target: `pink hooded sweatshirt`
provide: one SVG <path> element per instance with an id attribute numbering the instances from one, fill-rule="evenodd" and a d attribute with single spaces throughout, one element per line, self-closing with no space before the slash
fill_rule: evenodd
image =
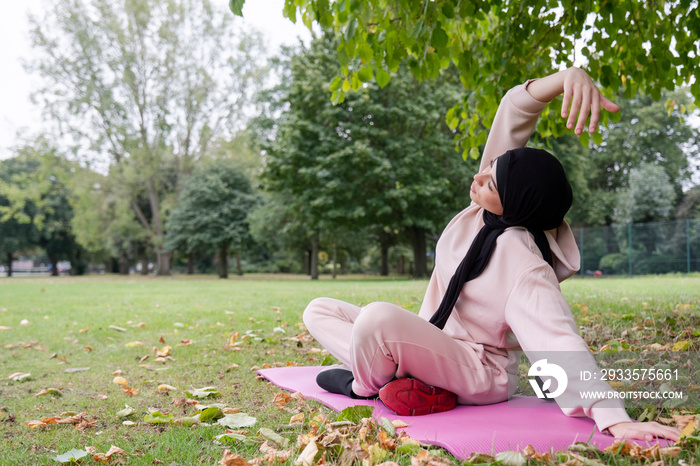
<path id="1" fill-rule="evenodd" d="M 486 367 L 504 369 L 494 378 L 494 383 L 488 391 L 460 401 L 476 404 L 492 403 L 510 397 L 517 384 L 519 360 L 523 350 L 533 364 L 543 354 L 560 355 L 558 362 L 568 374 L 568 385 L 563 395 L 555 398 L 564 413 L 571 416 L 587 416 L 593 419 L 601 431 L 616 423 L 630 420 L 621 401 L 614 399 L 582 399 L 579 390 L 611 392 L 612 388 L 603 381 L 580 381 L 580 371 L 595 371 L 597 366 L 584 340 L 580 337 L 569 306 L 561 292 L 559 283 L 575 274 L 580 265 L 580 256 L 570 226 L 564 221 L 559 228 L 546 232 L 553 258 L 554 270 L 544 261 L 532 235 L 523 228 L 508 228 L 498 239 L 493 254 L 481 275 L 466 283 L 451 315 L 444 328 L 445 333 L 473 349 Z M 419 313 L 427 321 L 439 306 L 452 276 L 484 223 L 482 219 L 483 208 L 473 203 L 454 217 L 441 235 L 436 248 L 436 264 Z M 546 103 L 534 99 L 526 89 L 529 82 L 511 89 L 502 99 L 491 129 L 481 162 L 482 170 L 494 159 L 509 150 L 525 146 Z"/>

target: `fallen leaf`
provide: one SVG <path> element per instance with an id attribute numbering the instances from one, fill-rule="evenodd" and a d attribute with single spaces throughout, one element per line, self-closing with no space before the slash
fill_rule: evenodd
<path id="1" fill-rule="evenodd" d="M 20 381 L 29 378 L 31 375 L 31 373 L 16 372 L 9 375 L 8 378 L 9 379 L 13 381 Z"/>
<path id="2" fill-rule="evenodd" d="M 125 404 L 125 408 L 121 410 L 116 413 L 116 416 L 120 418 L 127 417 L 135 413 L 136 411 L 137 410 L 130 406 L 126 404 Z"/>
<path id="3" fill-rule="evenodd" d="M 60 390 L 53 388 L 47 388 L 49 389 L 44 389 L 39 392 L 35 395 L 33 396 L 37 397 L 45 395 L 51 395 L 58 396 L 58 397 L 62 396 L 62 392 Z"/>
<path id="4" fill-rule="evenodd" d="M 121 376 L 116 376 L 115 378 L 114 376 L 113 383 L 115 384 L 124 385 L 128 385 L 128 383 L 129 383 L 127 379 Z"/>
<path id="5" fill-rule="evenodd" d="M 195 389 L 190 391 L 185 391 L 186 396 L 190 398 L 198 398 L 217 397 L 222 395 L 215 387 L 211 386 L 209 387 L 204 387 L 199 389 Z"/>
<path id="6" fill-rule="evenodd" d="M 164 340 L 163 336 L 160 336 L 158 341 L 160 342 L 158 343 L 165 344 L 165 340 Z"/>
<path id="7" fill-rule="evenodd" d="M 47 426 L 47 423 L 37 420 L 30 420 L 32 421 L 28 421 L 24 422 L 30 427 L 28 428 L 33 429 L 39 427 L 43 427 Z"/>
<path id="8" fill-rule="evenodd" d="M 671 350 L 675 352 L 682 351 L 687 351 L 690 349 L 691 345 L 691 341 L 686 340 L 682 340 L 675 343 L 671 348 Z"/>
<path id="9" fill-rule="evenodd" d="M 528 458 L 522 453 L 517 451 L 505 451 L 496 454 L 495 457 L 496 461 L 500 461 L 500 463 L 506 466 L 519 466 L 527 463 Z"/>
<path id="10" fill-rule="evenodd" d="M 30 324 L 30 323 L 27 319 L 23 319 L 20 323 L 20 325 L 25 326 L 29 326 Z"/>
<path id="11" fill-rule="evenodd" d="M 311 441 L 304 449 L 294 462 L 295 465 L 310 466 L 314 464 L 314 459 L 319 450 L 315 441 Z"/>
<path id="12" fill-rule="evenodd" d="M 89 330 L 89 328 L 79 329 L 79 334 L 87 333 Z"/>
<path id="13" fill-rule="evenodd" d="M 11 329 L 11 327 L 1 326 L 0 327 L 0 331 L 12 330 Z"/>
<path id="14" fill-rule="evenodd" d="M 277 445 L 284 448 L 288 446 L 289 440 L 283 437 L 269 428 L 260 428 L 257 434 L 268 441 L 272 441 Z"/>
<path id="15" fill-rule="evenodd" d="M 219 463 L 220 465 L 225 466 L 249 466 L 250 464 L 242 457 L 236 453 L 233 453 L 227 449 L 225 451 L 223 456 Z"/>
<path id="16" fill-rule="evenodd" d="M 79 368 L 71 368 L 65 369 L 65 371 L 63 372 L 70 373 L 85 371 L 90 370 L 90 367 L 83 367 Z"/>
<path id="17" fill-rule="evenodd" d="M 151 424 L 165 424 L 174 422 L 174 416 L 172 413 L 164 414 L 159 411 L 156 411 L 144 416 L 144 422 Z"/>
<path id="18" fill-rule="evenodd" d="M 137 324 L 137 327 L 139 328 L 143 328 L 147 325 L 143 322 L 141 322 Z"/>
<path id="19" fill-rule="evenodd" d="M 289 424 L 291 424 L 300 423 L 304 421 L 304 413 L 298 413 L 290 418 Z"/>
<path id="20" fill-rule="evenodd" d="M 238 413 L 234 414 L 227 414 L 222 418 L 218 419 L 217 424 L 233 429 L 246 427 L 250 427 L 256 423 L 257 419 L 245 413 Z"/>
<path id="21" fill-rule="evenodd" d="M 116 446 L 112 445 L 105 455 L 109 458 L 113 456 L 126 456 L 127 452 L 124 450 Z"/>
<path id="22" fill-rule="evenodd" d="M 144 346 L 144 344 L 142 342 L 138 341 L 133 341 L 125 344 L 126 347 L 131 347 Z"/>
<path id="23" fill-rule="evenodd" d="M 164 358 L 170 355 L 170 350 L 172 349 L 171 347 L 166 345 L 162 349 L 158 350 L 158 349 L 154 347 L 154 351 L 155 351 L 157 357 L 162 358 Z"/>
<path id="24" fill-rule="evenodd" d="M 403 428 L 408 427 L 411 425 L 403 421 L 398 419 L 394 420 L 392 422 L 395 428 Z"/>
<path id="25" fill-rule="evenodd" d="M 121 327 L 116 326 L 112 325 L 111 325 L 107 328 L 117 331 L 122 332 L 126 332 L 127 330 Z"/>
<path id="26" fill-rule="evenodd" d="M 193 342 L 189 339 L 184 339 L 179 341 L 184 346 L 188 346 L 192 344 Z"/>
<path id="27" fill-rule="evenodd" d="M 84 346 L 85 351 L 91 352 L 94 349 L 90 346 L 86 346 L 88 345 Z"/>
<path id="28" fill-rule="evenodd" d="M 87 451 L 83 450 L 72 449 L 67 452 L 51 458 L 56 461 L 62 463 L 69 463 L 76 462 L 85 457 L 89 454 Z"/>
<path id="29" fill-rule="evenodd" d="M 157 390 L 159 391 L 163 391 L 167 392 L 168 391 L 177 390 L 177 388 L 170 385 L 164 384 L 162 384 L 158 386 Z"/>
<path id="30" fill-rule="evenodd" d="M 139 394 L 140 392 L 140 390 L 135 388 L 129 387 L 125 385 L 121 387 L 124 392 L 125 393 L 130 396 L 135 396 Z"/>

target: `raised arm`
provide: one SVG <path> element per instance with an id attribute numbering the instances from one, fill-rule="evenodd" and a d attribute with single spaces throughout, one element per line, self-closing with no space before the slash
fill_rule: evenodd
<path id="1" fill-rule="evenodd" d="M 512 149 L 525 146 L 536 124 L 540 114 L 549 102 L 559 95 L 564 94 L 562 117 L 567 118 L 567 127 L 574 130 L 575 134 L 580 135 L 590 114 L 589 131 L 593 132 L 597 129 L 601 108 L 611 112 L 619 112 L 619 107 L 602 95 L 598 88 L 586 72 L 574 67 L 545 77 L 533 80 L 524 85 L 519 85 L 512 89 L 503 97 L 493 122 L 482 158 L 481 171 L 490 164 L 493 159 Z"/>

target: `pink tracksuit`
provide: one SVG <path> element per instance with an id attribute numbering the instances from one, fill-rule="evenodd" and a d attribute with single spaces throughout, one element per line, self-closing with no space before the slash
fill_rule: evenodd
<path id="1" fill-rule="evenodd" d="M 520 228 L 508 228 L 498 239 L 492 257 L 481 275 L 466 284 L 443 331 L 428 322 L 439 305 L 451 278 L 483 223 L 481 207 L 473 203 L 452 219 L 443 232 L 436 247 L 436 263 L 418 316 L 391 303 L 375 302 L 362 308 L 330 298 L 319 298 L 312 301 L 304 312 L 304 322 L 313 337 L 354 373 L 353 391 L 359 396 L 371 396 L 394 377 L 412 377 L 456 393 L 460 404 L 489 404 L 503 401 L 512 396 L 519 376 L 518 363 L 523 350 L 533 362 L 544 352 L 574 354 L 568 358 L 563 356 L 569 381 L 565 393 L 555 399 L 566 415 L 592 417 L 601 431 L 616 423 L 630 420 L 619 400 L 581 400 L 578 394 L 580 389 L 607 391 L 612 390 L 606 382 L 583 382 L 578 378 L 581 370 L 595 371 L 596 365 L 585 342 L 579 335 L 570 309 L 560 290 L 559 283 L 577 272 L 580 262 L 579 253 L 569 225 L 565 222 L 557 229 L 546 232 L 554 260 L 554 271 L 544 260 L 530 233 Z M 535 100 L 528 92 L 526 83 L 510 90 L 502 100 L 493 123 L 481 162 L 482 168 L 508 150 L 525 146 L 546 103 Z"/>

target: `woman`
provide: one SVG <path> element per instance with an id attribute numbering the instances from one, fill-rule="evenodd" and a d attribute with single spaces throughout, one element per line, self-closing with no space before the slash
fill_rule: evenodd
<path id="1" fill-rule="evenodd" d="M 620 108 L 603 96 L 587 74 L 576 67 L 512 88 L 501 101 L 483 153 L 480 171 L 475 175 L 470 190 L 471 204 L 447 225 L 436 247 L 436 264 L 418 316 L 390 303 L 372 303 L 362 308 L 330 298 L 315 298 L 304 311 L 304 321 L 311 334 L 346 367 L 321 372 L 316 382 L 327 390 L 355 397 L 380 397 L 387 406 L 404 415 L 444 411 L 460 404 L 491 404 L 509 399 L 516 388 L 521 350 L 534 363 L 545 355 L 557 359 L 568 375 L 568 384 L 562 395 L 555 398 L 565 415 L 592 417 L 600 430 L 618 437 L 651 440 L 654 436 L 678 440 L 679 430 L 655 423 L 632 423 L 619 399 L 580 399 L 579 390 L 613 391 L 606 382 L 583 382 L 578 375 L 583 370 L 595 370 L 596 365 L 584 340 L 579 336 L 569 307 L 560 291 L 558 283 L 574 274 L 579 268 L 579 253 L 569 226 L 563 219 L 571 204 L 571 191 L 560 163 L 545 151 L 524 148 L 545 105 L 563 92 L 562 117 L 567 118 L 567 127 L 580 135 L 590 114 L 589 131 L 596 131 L 601 109 L 616 113 Z"/>

